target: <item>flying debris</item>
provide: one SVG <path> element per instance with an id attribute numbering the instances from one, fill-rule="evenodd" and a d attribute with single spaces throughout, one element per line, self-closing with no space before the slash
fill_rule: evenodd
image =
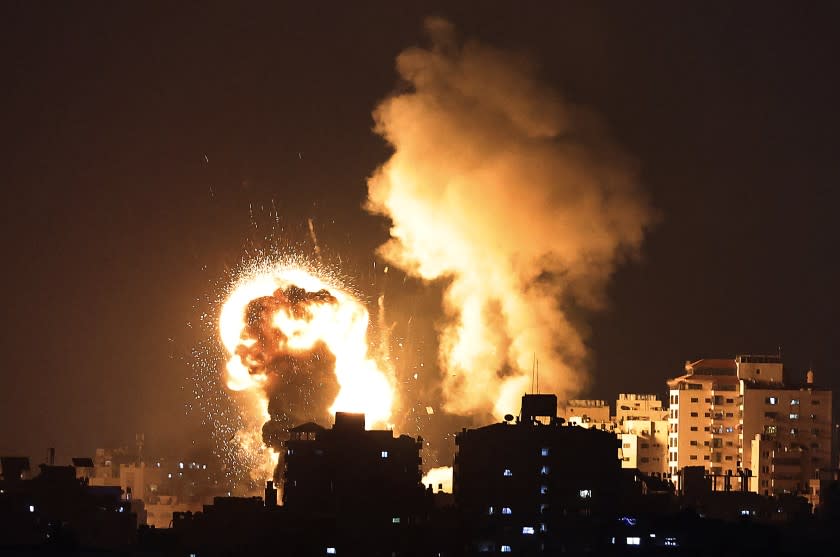
<path id="1" fill-rule="evenodd" d="M 267 455 L 259 471 L 265 475 L 281 457 L 280 447 L 291 426 L 310 421 L 326 426 L 336 411 L 364 412 L 369 424 L 385 425 L 389 422 L 394 396 L 391 375 L 368 355 L 367 334 L 369 315 L 363 304 L 345 289 L 318 276 L 312 271 L 300 267 L 266 263 L 256 266 L 243 274 L 232 288 L 222 308 L 219 320 L 221 339 L 229 357 L 226 367 L 226 382 L 229 389 L 243 394 L 250 426 L 237 434 L 241 443 Z"/>

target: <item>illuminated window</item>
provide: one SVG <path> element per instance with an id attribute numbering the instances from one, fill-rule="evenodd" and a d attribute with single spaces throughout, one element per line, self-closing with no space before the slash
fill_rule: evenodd
<path id="1" fill-rule="evenodd" d="M 549 456 L 549 448 L 545 447 L 541 448 L 541 456 L 546 457 L 544 456 Z"/>
<path id="2" fill-rule="evenodd" d="M 35 511 L 35 506 L 33 505 L 29 505 L 29 511 L 30 513 L 34 513 Z"/>
<path id="3" fill-rule="evenodd" d="M 766 404 L 775 405 L 779 402 L 778 401 L 777 397 L 769 397 L 765 399 Z"/>
<path id="4" fill-rule="evenodd" d="M 381 458 L 388 458 L 389 454 L 388 451 L 381 451 Z"/>
<path id="5" fill-rule="evenodd" d="M 184 464 L 183 462 L 179 462 L 179 468 L 182 469 L 184 468 Z"/>
<path id="6" fill-rule="evenodd" d="M 799 418 L 799 414 L 797 413 L 790 413 L 789 415 L 789 419 L 794 420 L 800 419 Z"/>
<path id="7" fill-rule="evenodd" d="M 511 470 L 509 469 L 505 469 L 502 476 L 509 477 L 513 475 Z"/>
<path id="8" fill-rule="evenodd" d="M 508 553 L 512 552 L 511 547 L 512 546 L 506 545 L 502 545 L 500 551 L 503 553 Z"/>
<path id="9" fill-rule="evenodd" d="M 493 515 L 494 513 L 494 508 L 493 506 L 489 506 L 488 511 L 488 515 Z"/>
<path id="10" fill-rule="evenodd" d="M 503 507 L 501 513 L 503 515 L 511 515 L 512 513 L 512 511 L 510 507 Z"/>
<path id="11" fill-rule="evenodd" d="M 336 553 L 336 548 L 334 547 L 327 547 L 326 550 L 326 554 L 331 555 L 335 555 Z"/>
<path id="12" fill-rule="evenodd" d="M 541 495 L 545 495 L 548 494 L 548 486 L 546 485 L 541 485 L 540 488 L 540 493 Z"/>
<path id="13" fill-rule="evenodd" d="M 522 534 L 527 535 L 532 535 L 535 533 L 535 529 L 533 527 L 529 526 L 523 526 L 522 530 Z"/>
<path id="14" fill-rule="evenodd" d="M 585 489 L 579 491 L 579 497 L 583 499 L 590 498 L 592 497 L 592 493 L 591 489 Z"/>
<path id="15" fill-rule="evenodd" d="M 400 517 L 393 517 L 392 520 L 392 524 L 400 524 Z"/>
<path id="16" fill-rule="evenodd" d="M 548 475 L 550 472 L 550 468 L 547 466 L 542 466 L 540 471 L 541 475 Z"/>
<path id="17" fill-rule="evenodd" d="M 626 544 L 628 545 L 632 545 L 636 546 L 640 545 L 640 537 L 627 537 L 626 540 Z"/>
<path id="18" fill-rule="evenodd" d="M 792 399 L 790 404 L 793 405 L 798 405 L 800 404 L 800 400 L 798 399 Z"/>
<path id="19" fill-rule="evenodd" d="M 539 526 L 539 532 L 543 533 L 547 532 L 547 527 L 545 523 L 540 523 Z"/>

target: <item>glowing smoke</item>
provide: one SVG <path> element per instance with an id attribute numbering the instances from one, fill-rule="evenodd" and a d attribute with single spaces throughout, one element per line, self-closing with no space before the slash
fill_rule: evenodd
<path id="1" fill-rule="evenodd" d="M 244 450 L 263 452 L 265 457 L 256 472 L 265 477 L 277 460 L 280 446 L 290 428 L 310 420 L 328 426 L 335 411 L 364 412 L 369 424 L 385 424 L 390 417 L 393 400 L 392 386 L 387 374 L 368 356 L 367 334 L 369 315 L 364 306 L 346 290 L 300 267 L 266 263 L 247 270 L 233 287 L 222 308 L 219 325 L 222 342 L 230 358 L 226 367 L 227 385 L 231 390 L 243 392 L 246 428 L 239 432 L 237 440 Z M 278 453 L 269 453 L 264 445 L 277 449 Z"/>
<path id="2" fill-rule="evenodd" d="M 491 412 L 498 416 L 518 408 L 518 397 L 529 389 L 534 354 L 541 360 L 540 388 L 566 398 L 582 390 L 586 346 L 569 316 L 570 307 L 601 308 L 605 284 L 619 261 L 639 248 L 651 212 L 635 181 L 632 165 L 605 137 L 596 120 L 535 79 L 533 66 L 526 59 L 474 42 L 460 43 L 449 23 L 435 18 L 426 22 L 432 47 L 407 49 L 396 59 L 399 74 L 413 89 L 384 100 L 374 111 L 376 129 L 394 148 L 393 156 L 369 178 L 368 210 L 392 219 L 391 239 L 379 249 L 386 261 L 425 280 L 449 279 L 443 304 L 448 317 L 439 342 L 446 410 L 454 413 Z"/>

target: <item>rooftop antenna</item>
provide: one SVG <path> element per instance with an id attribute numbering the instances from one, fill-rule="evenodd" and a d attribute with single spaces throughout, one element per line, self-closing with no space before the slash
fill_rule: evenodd
<path id="1" fill-rule="evenodd" d="M 535 394 L 535 378 L 537 361 L 536 359 L 536 355 L 534 352 L 532 359 L 532 375 L 531 394 Z"/>
<path id="2" fill-rule="evenodd" d="M 539 361 L 537 358 L 536 363 L 536 373 L 535 371 L 536 379 L 536 389 L 535 394 L 539 394 Z"/>

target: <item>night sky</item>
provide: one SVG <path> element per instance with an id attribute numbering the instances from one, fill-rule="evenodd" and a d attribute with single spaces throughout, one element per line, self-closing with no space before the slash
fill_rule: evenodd
<path id="1" fill-rule="evenodd" d="M 6 1 L 0 7 L 0 105 L 4 316 L 0 368 L 0 453 L 42 456 L 55 445 L 61 462 L 99 446 L 130 443 L 137 431 L 162 450 L 207 443 L 198 413 L 190 410 L 193 372 L 184 357 L 202 337 L 199 315 L 245 251 L 263 245 L 268 222 L 282 228 L 282 243 L 311 256 L 307 220 L 311 217 L 327 257 L 365 297 L 375 302 L 374 251 L 388 236 L 388 222 L 363 211 L 367 177 L 390 156 L 386 143 L 372 131 L 371 109 L 399 86 L 393 60 L 405 47 L 423 43 L 422 21 L 431 14 L 448 18 L 462 34 L 499 47 L 525 52 L 540 63 L 540 77 L 572 101 L 600 114 L 617 142 L 636 159 L 641 183 L 659 214 L 636 261 L 623 265 L 610 283 L 608 309 L 587 317 L 593 382 L 586 396 L 613 400 L 618 392 L 665 392 L 665 379 L 681 373 L 684 360 L 782 351 L 789 378 L 799 380 L 812 365 L 818 381 L 840 390 L 840 304 L 835 222 L 840 178 L 836 8 L 829 3 L 596 3 L 460 3 L 455 7 L 417 2 L 258 4 L 38 2 Z M 424 345 L 434 343 L 432 324 L 439 314 L 439 291 L 408 282 L 401 311 L 429 321 Z M 434 365 L 434 350 L 423 349 L 426 363 Z"/>

